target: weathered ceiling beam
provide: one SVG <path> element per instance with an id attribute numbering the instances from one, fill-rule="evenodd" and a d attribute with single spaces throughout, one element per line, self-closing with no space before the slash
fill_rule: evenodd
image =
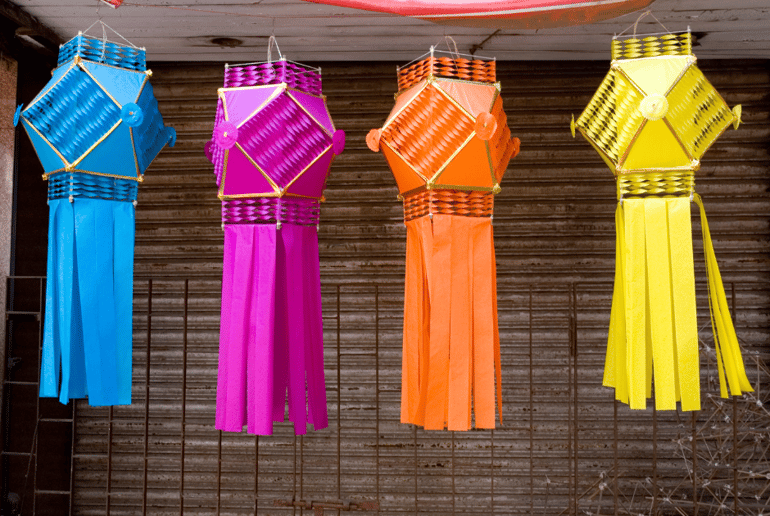
<path id="1" fill-rule="evenodd" d="M 32 37 L 48 42 L 48 45 L 43 46 L 56 48 L 64 41 L 58 34 L 21 8 L 8 0 L 0 0 L 0 15 L 18 25 L 17 34 Z"/>

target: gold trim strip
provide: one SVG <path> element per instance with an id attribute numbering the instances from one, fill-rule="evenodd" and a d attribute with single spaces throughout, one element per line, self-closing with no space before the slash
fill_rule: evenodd
<path id="1" fill-rule="evenodd" d="M 620 66 L 616 66 L 613 70 L 623 76 L 623 77 L 644 99 L 648 94 L 626 73 Z"/>
<path id="2" fill-rule="evenodd" d="M 136 98 L 133 103 L 137 103 L 142 94 L 144 89 L 146 85 L 149 81 L 149 76 L 145 74 L 145 77 L 140 87 Z"/>
<path id="3" fill-rule="evenodd" d="M 89 148 L 76 160 L 69 166 L 75 167 L 85 158 L 100 144 L 116 130 L 118 126 L 123 122 L 120 118 L 117 123 L 116 123 Z"/>
<path id="4" fill-rule="evenodd" d="M 286 89 L 284 83 L 284 86 L 275 90 L 265 101 L 241 122 L 235 127 L 239 128 L 242 127 L 244 124 L 260 111 L 268 104 L 280 95 Z M 223 100 L 223 106 L 224 104 L 224 98 Z"/>
<path id="5" fill-rule="evenodd" d="M 132 146 L 132 150 L 137 173 L 137 177 L 141 177 L 142 176 L 140 168 L 138 161 L 138 157 L 136 152 L 136 148 L 134 140 L 133 132 L 133 128 L 129 127 L 129 132 L 131 140 Z"/>
<path id="6" fill-rule="evenodd" d="M 643 118 L 642 122 L 634 135 L 627 146 L 624 153 L 619 157 L 617 164 L 617 169 L 622 170 L 626 160 L 630 152 L 637 140 L 643 129 L 647 124 L 649 120 L 645 118 Z"/>
<path id="7" fill-rule="evenodd" d="M 430 81 L 424 81 L 422 86 L 420 88 L 414 95 L 411 100 L 403 105 L 398 111 L 388 118 L 383 126 L 382 125 L 381 131 L 384 132 L 389 125 L 401 114 L 422 91 L 430 85 Z"/>
<path id="8" fill-rule="evenodd" d="M 496 83 L 494 82 L 475 81 L 464 79 L 460 79 L 448 77 L 440 76 L 436 76 L 431 74 L 435 81 L 443 81 L 454 82 L 462 84 L 479 85 L 486 85 L 490 86 Z"/>
<path id="9" fill-rule="evenodd" d="M 23 111 L 27 111 L 29 109 L 44 98 L 53 88 L 61 82 L 64 78 L 76 65 L 74 62 L 69 67 L 56 82 L 51 85 L 47 90 L 41 91 L 38 95 Z"/>
<path id="10" fill-rule="evenodd" d="M 273 191 L 272 193 L 252 194 L 240 194 L 226 195 L 221 194 L 217 196 L 221 200 L 231 200 L 249 198 L 280 198 L 281 196 Z"/>
<path id="11" fill-rule="evenodd" d="M 275 193 L 280 193 L 281 191 L 279 187 L 276 184 L 269 176 L 246 152 L 237 141 L 235 145 L 241 152 L 263 176 L 269 183 L 273 188 Z M 223 177 L 223 185 L 224 183 L 224 175 Z"/>
<path id="12" fill-rule="evenodd" d="M 435 84 L 435 89 L 439 91 L 442 94 L 463 113 L 473 121 L 475 121 L 476 117 L 465 109 L 461 104 L 439 86 L 437 80 Z"/>
<path id="13" fill-rule="evenodd" d="M 489 144 L 489 140 L 484 140 L 485 147 L 487 155 L 488 160 L 491 179 L 493 184 L 497 184 L 497 179 L 495 175 L 495 168 L 491 156 L 491 152 Z"/>
<path id="14" fill-rule="evenodd" d="M 431 76 L 428 77 L 424 78 L 416 83 L 405 89 L 397 91 L 394 95 L 394 100 L 396 100 L 401 96 L 405 94 L 414 88 L 417 88 L 426 84 Z"/>
<path id="15" fill-rule="evenodd" d="M 319 198 L 318 197 L 308 196 L 303 195 L 299 194 L 289 193 L 288 192 L 284 194 L 284 197 L 289 197 L 300 198 L 318 200 L 323 202 L 325 199 L 323 196 Z"/>
<path id="16" fill-rule="evenodd" d="M 421 173 L 402 155 L 396 150 L 386 141 L 381 141 L 381 143 L 387 146 L 390 150 L 392 152 L 404 162 L 408 166 L 421 178 L 422 178 L 424 182 L 428 183 L 428 178 Z"/>
<path id="17" fill-rule="evenodd" d="M 449 190 L 474 191 L 493 192 L 495 188 L 489 187 L 483 187 L 463 185 L 437 185 L 433 184 L 431 188 L 433 190 Z"/>
<path id="18" fill-rule="evenodd" d="M 308 170 L 328 152 L 332 149 L 333 145 L 331 144 L 325 148 L 323 152 L 322 152 L 314 159 L 296 176 L 282 189 L 282 194 L 287 194 L 288 189 Z"/>
<path id="19" fill-rule="evenodd" d="M 675 55 L 666 55 L 652 56 L 644 57 L 644 56 L 632 58 L 620 59 L 614 59 L 610 61 L 611 67 L 618 65 L 618 64 L 633 60 L 643 59 L 650 60 L 668 60 L 668 59 L 685 57 L 696 58 L 695 54 L 679 54 Z"/>
<path id="20" fill-rule="evenodd" d="M 43 179 L 48 180 L 50 176 L 60 173 L 70 173 L 74 172 L 118 179 L 122 179 L 131 181 L 135 181 L 138 183 L 143 181 L 143 177 L 139 177 L 135 178 L 130 176 L 124 176 L 112 174 L 89 171 L 78 169 L 73 169 L 69 170 L 65 169 L 59 169 L 49 173 L 43 174 Z"/>
<path id="21" fill-rule="evenodd" d="M 90 71 L 83 65 L 82 61 L 78 63 L 78 67 L 86 73 L 97 85 L 120 109 L 122 106 L 107 90 L 104 85 L 102 85 Z"/>
<path id="22" fill-rule="evenodd" d="M 439 179 L 441 175 L 451 162 L 468 144 L 471 140 L 476 134 L 475 130 L 472 130 L 470 134 L 463 143 L 450 156 L 431 178 L 428 182 L 432 185 L 436 183 L 434 182 Z"/>
<path id="23" fill-rule="evenodd" d="M 490 111 L 490 114 L 494 107 L 497 100 L 501 93 L 501 87 L 499 82 L 495 83 L 495 92 L 493 95 L 492 101 L 489 107 L 489 113 Z"/>
<path id="24" fill-rule="evenodd" d="M 665 93 L 664 95 L 666 98 L 674 88 L 682 79 L 686 72 L 696 63 L 697 59 L 691 55 L 687 65 Z"/>
<path id="25" fill-rule="evenodd" d="M 219 95 L 222 101 L 224 115 L 225 121 L 229 121 L 228 111 L 226 98 L 223 91 Z"/>
<path id="26" fill-rule="evenodd" d="M 591 140 L 586 134 L 584 128 L 580 126 L 575 126 L 578 131 L 584 138 L 597 152 L 603 160 L 614 173 L 617 169 L 617 163 L 602 149 Z"/>
<path id="27" fill-rule="evenodd" d="M 315 95 L 298 89 L 289 87 L 287 85 L 286 92 L 298 92 L 315 98 L 322 99 L 326 108 L 328 113 L 327 96 L 323 94 L 319 95 Z M 329 119 L 332 125 L 332 132 L 330 133 L 326 132 L 331 136 L 337 130 L 330 114 Z"/>
<path id="28" fill-rule="evenodd" d="M 317 95 L 295 88 L 289 87 L 287 84 L 286 89 L 286 90 L 292 92 L 297 92 L 302 93 L 315 98 L 322 99 L 326 102 L 327 97 L 325 95 L 321 94 L 322 95 Z"/>
<path id="29" fill-rule="evenodd" d="M 80 61 L 88 62 L 99 66 L 103 66 L 114 69 L 134 73 L 142 74 L 146 74 L 151 70 L 146 70 L 144 71 L 121 67 L 99 62 L 83 58 L 81 54 L 76 55 L 80 58 Z"/>
<path id="30" fill-rule="evenodd" d="M 331 137 L 333 133 L 331 133 L 311 114 L 292 94 L 292 92 L 287 90 L 287 94 L 301 110 L 305 112 L 307 116 L 311 118 L 319 127 L 324 133 Z"/>
<path id="31" fill-rule="evenodd" d="M 66 167 L 72 166 L 67 160 L 49 140 L 36 128 L 34 126 L 26 117 L 22 115 L 21 118 L 22 122 L 25 123 L 24 128 L 26 129 L 28 125 L 39 137 L 45 141 L 62 161 Z"/>
<path id="32" fill-rule="evenodd" d="M 683 150 L 688 158 L 691 162 L 694 158 L 680 138 L 674 128 L 666 117 L 661 120 L 663 120 L 666 125 L 673 134 L 677 142 Z"/>
<path id="33" fill-rule="evenodd" d="M 692 163 L 688 166 L 676 167 L 655 168 L 633 169 L 623 169 L 617 171 L 619 176 L 631 174 L 644 173 L 662 173 L 666 172 L 689 171 L 696 171 L 699 167 L 699 162 L 697 163 Z"/>
<path id="34" fill-rule="evenodd" d="M 282 82 L 280 83 L 271 84 L 265 85 L 245 86 L 235 87 L 224 87 L 218 88 L 218 91 L 226 92 L 231 91 L 243 91 L 264 89 L 271 88 L 275 88 L 284 89 L 288 88 L 287 83 Z"/>
<path id="35" fill-rule="evenodd" d="M 260 194 L 247 194 L 225 195 L 218 195 L 219 200 L 231 200 L 251 198 L 276 198 L 289 197 L 310 199 L 317 200 L 321 202 L 325 202 L 325 198 L 323 196 L 319 198 L 310 196 L 304 196 L 299 194 L 295 194 L 287 193 L 283 195 L 278 194 L 274 193 L 264 193 Z"/>
<path id="36" fill-rule="evenodd" d="M 225 152 L 223 162 L 222 176 L 219 187 L 218 194 L 218 198 L 223 198 L 225 182 L 228 165 L 229 155 L 230 149 L 225 149 Z"/>

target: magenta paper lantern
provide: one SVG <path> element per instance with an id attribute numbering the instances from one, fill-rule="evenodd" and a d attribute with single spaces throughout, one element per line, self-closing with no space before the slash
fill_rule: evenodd
<path id="1" fill-rule="evenodd" d="M 216 429 L 240 432 L 245 424 L 249 434 L 271 435 L 274 421 L 283 421 L 287 394 L 289 418 L 297 434 L 305 434 L 308 422 L 317 430 L 328 426 L 323 368 L 323 345 L 317 227 L 327 175 L 334 157 L 344 150 L 345 133 L 335 129 L 321 91 L 321 70 L 284 60 L 225 67 L 224 87 L 220 89 L 213 138 L 206 146 L 206 154 L 214 165 L 222 208 L 224 252 L 219 368 L 218 373 Z"/>

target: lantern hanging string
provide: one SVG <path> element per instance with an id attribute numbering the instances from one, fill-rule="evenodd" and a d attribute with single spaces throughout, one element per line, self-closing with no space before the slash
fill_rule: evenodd
<path id="1" fill-rule="evenodd" d="M 283 56 L 278 45 L 277 40 L 274 34 L 271 34 L 268 41 L 267 58 L 267 63 L 272 63 L 272 50 L 273 44 L 277 51 L 279 56 L 279 60 L 284 60 Z"/>
<path id="2" fill-rule="evenodd" d="M 633 38 L 637 38 L 637 27 L 640 21 L 645 17 L 649 15 L 666 31 L 665 33 L 645 34 L 645 35 L 668 34 L 672 34 L 652 12 L 651 10 L 647 10 L 639 16 L 635 22 L 619 34 L 613 36 L 613 40 L 621 36 L 633 27 Z"/>
<path id="3" fill-rule="evenodd" d="M 132 43 L 109 25 L 105 23 L 100 19 L 97 20 L 85 30 L 81 33 L 87 35 L 88 31 L 92 29 L 96 24 L 101 24 L 103 33 L 102 38 L 103 42 L 113 42 L 108 40 L 107 41 L 106 32 L 107 28 L 119 37 L 134 49 L 140 48 Z"/>

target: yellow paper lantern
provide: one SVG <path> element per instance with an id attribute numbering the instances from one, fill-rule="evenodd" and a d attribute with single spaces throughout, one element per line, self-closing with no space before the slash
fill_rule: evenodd
<path id="1" fill-rule="evenodd" d="M 731 124 L 738 129 L 741 112 L 740 105 L 731 110 L 696 65 L 690 33 L 612 40 L 612 67 L 581 116 L 572 123 L 573 137 L 577 129 L 594 147 L 616 176 L 619 203 L 616 212 L 616 274 L 603 385 L 615 388 L 616 398 L 636 409 L 644 409 L 652 391 L 652 379 L 654 374 L 656 409 L 673 410 L 679 401 L 683 410 L 700 410 L 699 363 L 690 205 L 692 199 L 700 208 L 708 275 L 710 305 L 722 396 L 737 395 L 752 389 L 746 377 L 736 334 L 731 320 L 701 198 L 694 191 L 694 176 L 706 151 Z"/>

